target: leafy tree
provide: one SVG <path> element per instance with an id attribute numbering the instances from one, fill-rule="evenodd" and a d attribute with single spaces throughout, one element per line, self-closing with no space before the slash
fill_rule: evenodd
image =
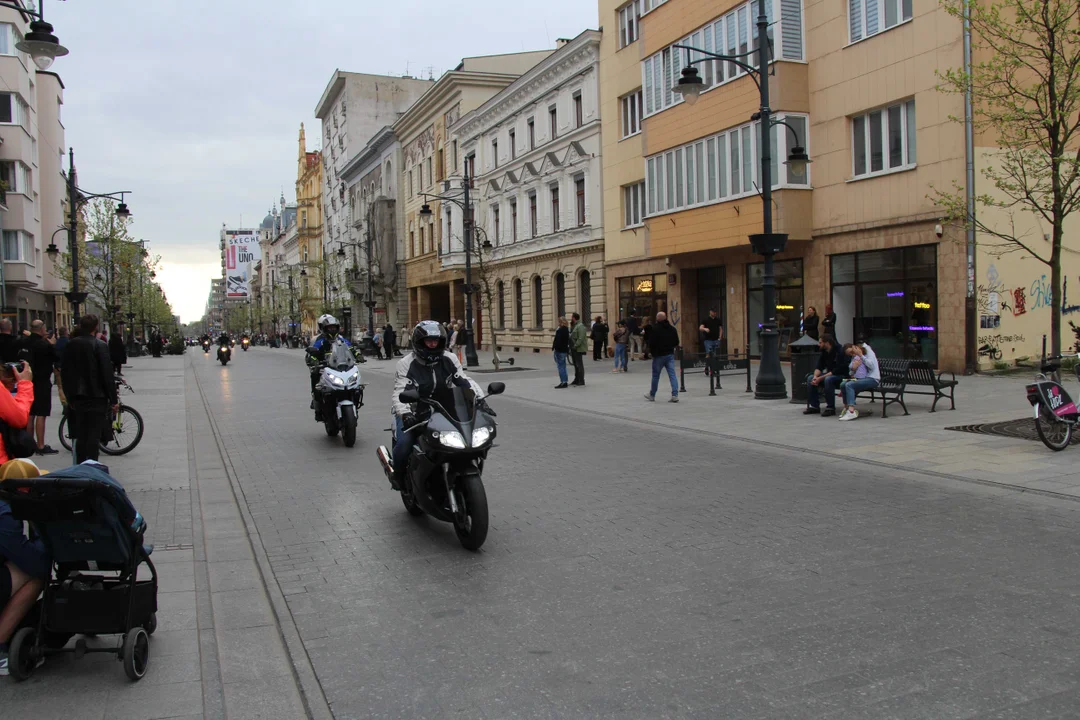
<path id="1" fill-rule="evenodd" d="M 942 8 L 959 21 L 969 8 L 974 56 L 987 58 L 972 65 L 970 73 L 953 69 L 941 74 L 939 90 L 959 95 L 971 88 L 974 130 L 994 139 L 1000 150 L 981 170 L 982 176 L 997 192 L 978 194 L 975 205 L 990 211 L 969 217 L 963 188 L 954 182 L 953 193 L 934 189 L 931 197 L 946 209 L 948 218 L 972 226 L 986 238 L 981 245 L 992 254 L 1025 253 L 1050 267 L 1052 288 L 1051 333 L 1053 355 L 1061 352 L 1062 253 L 1065 221 L 1080 205 L 1080 3 L 1075 0 L 991 0 L 967 3 L 963 0 L 942 0 Z M 1042 230 L 1026 232 L 1032 225 L 1051 228 L 1045 237 Z"/>
<path id="2" fill-rule="evenodd" d="M 473 271 L 477 280 L 477 292 L 476 296 L 483 309 L 489 331 L 491 349 L 493 354 L 493 360 L 496 370 L 500 368 L 501 361 L 497 351 L 496 290 L 498 277 L 492 264 L 492 256 L 493 247 L 488 240 L 486 230 L 476 225 L 473 230 L 474 240 L 474 251 L 475 264 Z"/>

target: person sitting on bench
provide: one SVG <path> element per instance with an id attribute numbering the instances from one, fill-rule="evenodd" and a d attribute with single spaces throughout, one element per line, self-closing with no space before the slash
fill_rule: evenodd
<path id="1" fill-rule="evenodd" d="M 858 419 L 859 413 L 855 406 L 857 393 L 875 388 L 880 384 L 880 371 L 876 356 L 870 346 L 864 343 L 845 345 L 844 352 L 851 357 L 850 373 L 851 377 L 841 384 L 841 390 L 844 397 L 845 407 L 838 420 L 844 421 Z"/>
<path id="2" fill-rule="evenodd" d="M 820 354 L 817 367 L 812 375 L 808 375 L 806 379 L 808 391 L 808 407 L 804 410 L 804 414 L 819 414 L 823 417 L 835 415 L 836 390 L 848 374 L 849 359 L 831 335 L 826 334 L 819 339 Z M 826 407 L 823 412 L 820 408 L 819 393 L 824 393 Z"/>
<path id="3" fill-rule="evenodd" d="M 23 534 L 23 523 L 12 516 L 11 509 L 7 503 L 0 501 L 0 608 L 0 676 L 9 674 L 8 663 L 8 644 L 21 621 L 33 607 L 44 588 L 51 571 L 51 561 L 40 539 L 30 540 Z M 29 460 L 17 459 L 4 463 L 0 468 L 0 481 L 7 478 L 36 478 L 41 474 L 36 465 Z"/>

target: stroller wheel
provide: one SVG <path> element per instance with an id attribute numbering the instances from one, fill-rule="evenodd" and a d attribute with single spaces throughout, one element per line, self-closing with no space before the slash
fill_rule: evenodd
<path id="1" fill-rule="evenodd" d="M 125 672 L 130 680 L 138 681 L 145 675 L 149 658 L 149 646 L 148 635 L 145 629 L 141 627 L 136 627 L 127 633 L 124 639 L 122 654 L 122 659 Z"/>
<path id="2" fill-rule="evenodd" d="M 37 666 L 37 659 L 35 655 L 34 629 L 25 627 L 15 634 L 9 646 L 9 673 L 16 681 L 24 681 L 32 675 Z"/>
<path id="3" fill-rule="evenodd" d="M 153 613 L 152 612 L 144 625 L 145 630 L 148 635 L 153 635 L 157 628 L 157 621 L 156 612 Z"/>

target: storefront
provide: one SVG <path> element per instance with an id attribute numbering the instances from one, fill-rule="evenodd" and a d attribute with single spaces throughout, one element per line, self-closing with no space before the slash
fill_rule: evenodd
<path id="1" fill-rule="evenodd" d="M 781 355 L 786 354 L 789 342 L 798 338 L 804 299 L 803 259 L 798 259 L 774 261 L 774 270 L 776 293 L 776 321 L 780 337 L 779 342 Z M 764 321 L 764 301 L 762 283 L 764 272 L 764 263 L 747 264 L 747 326 L 749 330 L 752 356 L 758 357 L 761 352 L 760 331 Z"/>
<path id="2" fill-rule="evenodd" d="M 666 273 L 652 274 L 618 278 L 617 282 L 619 297 L 618 318 L 629 318 L 635 311 L 642 319 L 649 318 L 654 319 L 657 312 L 668 312 L 668 279 Z"/>
<path id="3" fill-rule="evenodd" d="M 938 344 L 937 245 L 924 245 L 906 248 L 830 255 L 832 305 L 837 316 L 836 333 L 840 343 L 852 342 L 861 335 L 880 357 L 923 359 L 936 366 L 938 362 Z"/>

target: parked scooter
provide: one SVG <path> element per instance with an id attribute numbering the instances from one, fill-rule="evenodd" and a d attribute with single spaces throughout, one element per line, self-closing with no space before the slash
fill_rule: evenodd
<path id="1" fill-rule="evenodd" d="M 435 398 L 421 398 L 416 389 L 405 390 L 399 397 L 401 401 L 429 411 L 427 419 L 406 430 L 419 429 L 421 434 L 409 459 L 401 493 L 403 503 L 410 514 L 416 516 L 426 513 L 439 520 L 452 523 L 463 547 L 476 552 L 483 544 L 488 531 L 489 521 L 486 493 L 482 480 L 484 465 L 496 435 L 496 424 L 492 416 L 477 409 L 477 400 L 471 391 L 455 386 L 438 392 Z M 392 478 L 392 453 L 384 446 L 380 446 L 376 452 L 388 478 Z M 504 393 L 505 384 L 493 381 L 488 387 L 488 396 Z"/>
<path id="2" fill-rule="evenodd" d="M 226 343 L 219 346 L 217 353 L 217 359 L 221 362 L 222 366 L 226 366 L 231 357 L 231 349 Z"/>
<path id="3" fill-rule="evenodd" d="M 352 448 L 356 442 L 357 411 L 363 404 L 364 388 L 353 349 L 339 336 L 319 369 L 320 374 L 314 392 L 315 419 L 324 423 L 327 434 L 333 438 L 340 431 L 345 445 Z M 313 347 L 307 347 L 309 359 L 314 359 L 318 351 Z"/>

